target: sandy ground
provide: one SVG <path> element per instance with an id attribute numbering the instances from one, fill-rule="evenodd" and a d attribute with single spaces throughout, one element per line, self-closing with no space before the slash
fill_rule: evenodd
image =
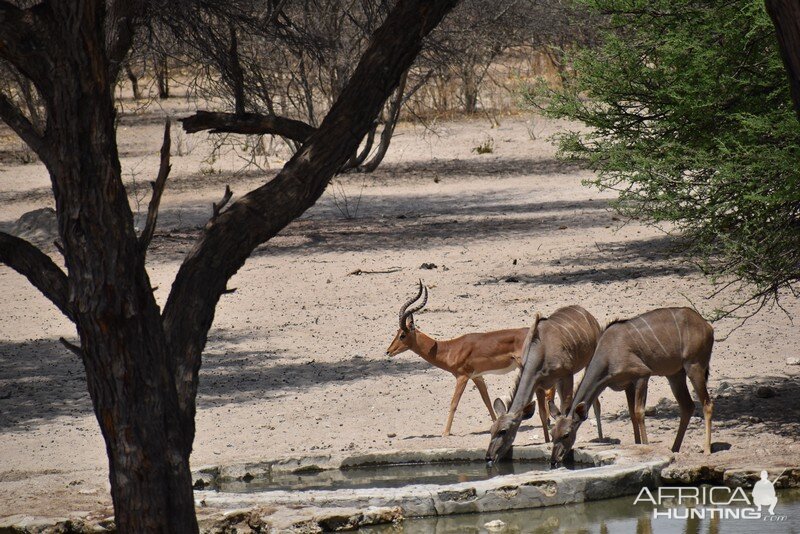
<path id="1" fill-rule="evenodd" d="M 623 225 L 609 209 L 609 195 L 580 185 L 588 172 L 558 162 L 546 136 L 564 126 L 523 116 L 503 118 L 495 129 L 485 119 L 432 125 L 434 131 L 402 124 L 385 163 L 376 175 L 343 177 L 308 213 L 256 252 L 228 286 L 239 289 L 221 300 L 202 365 L 193 467 L 320 451 L 353 451 L 487 445 L 490 419 L 473 386 L 463 395 L 450 438 L 441 436 L 455 380 L 410 352 L 388 359 L 383 353 L 397 330 L 397 309 L 413 292 L 418 277 L 430 286 L 429 308 L 416 316 L 417 328 L 442 339 L 470 332 L 528 325 L 536 311 L 546 315 L 563 305 L 582 304 L 603 323 L 658 307 L 693 304 L 707 314 L 733 294 L 706 300 L 713 287 L 678 254 L 670 252 L 673 240 L 635 220 Z M 64 516 L 109 505 L 104 445 L 91 409 L 81 363 L 57 342 L 59 336 L 75 337 L 74 329 L 26 280 L 0 265 L 0 517 L 18 513 Z M 707 462 L 741 467 L 800 466 L 799 366 L 786 366 L 786 358 L 799 356 L 800 331 L 780 309 L 764 310 L 714 346 L 710 387 L 716 399 L 714 442 L 730 448 L 704 459 L 700 418 L 692 419 L 679 463 Z M 242 160 L 232 153 L 210 160 L 206 137 L 175 133 L 173 168 L 148 266 L 162 305 L 180 261 L 228 183 L 237 197 L 272 175 L 285 155 L 278 153 L 269 160 L 271 170 L 240 172 Z M 47 175 L 41 164 L 15 164 L 13 139 L 0 154 L 0 227 L 32 209 L 52 205 Z M 161 131 L 160 110 L 123 118 L 119 133 L 124 177 L 134 192 L 155 175 Z M 623 394 L 608 391 L 601 396 L 606 434 L 625 443 L 633 442 Z M 651 442 L 669 448 L 678 424 L 674 402 L 646 419 Z M 665 378 L 651 380 L 648 405 L 672 398 Z M 344 191 L 351 205 L 360 197 L 356 219 L 346 220 L 336 205 Z M 518 434 L 518 443 L 542 442 L 541 429 L 530 423 Z M 490 376 L 487 380 L 492 396 L 505 393 L 510 377 Z M 725 337 L 738 322 L 731 320 L 716 323 L 717 338 Z M 481 156 L 471 150 L 491 137 L 495 152 Z M 775 390 L 773 398 L 757 398 L 755 388 L 766 383 Z M 782 305 L 797 318 L 800 302 L 787 297 Z M 585 424 L 578 440 L 594 438 L 595 427 Z M 355 270 L 392 270 L 386 274 L 348 275 Z M 183 111 L 192 104 L 175 100 L 168 112 Z M 436 263 L 436 270 L 420 270 L 422 262 Z"/>

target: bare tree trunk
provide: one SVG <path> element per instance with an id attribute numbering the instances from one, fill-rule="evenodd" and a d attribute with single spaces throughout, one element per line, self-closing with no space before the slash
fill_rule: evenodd
<path id="1" fill-rule="evenodd" d="M 378 167 L 384 158 L 391 142 L 396 124 L 399 118 L 402 107 L 403 100 L 406 82 L 407 82 L 408 72 L 406 71 L 403 75 L 395 92 L 395 97 L 391 102 L 385 125 L 381 134 L 380 141 L 376 154 L 368 163 L 363 166 L 361 170 L 368 173 L 374 172 Z"/>
<path id="2" fill-rule="evenodd" d="M 474 65 L 470 63 L 462 67 L 462 75 L 464 102 L 464 111 L 468 114 L 473 114 L 477 111 L 478 93 L 478 88 L 477 77 L 474 71 Z"/>
<path id="3" fill-rule="evenodd" d="M 160 99 L 167 99 L 170 95 L 168 58 L 166 54 L 158 53 L 156 60 L 156 76 Z"/>
<path id="4" fill-rule="evenodd" d="M 800 120 L 800 4 L 795 0 L 765 0 L 766 8 L 775 26 L 778 42 L 790 85 L 792 98 L 797 115 Z"/>
<path id="5" fill-rule="evenodd" d="M 141 99 L 141 95 L 140 90 L 138 83 L 138 78 L 133 71 L 129 63 L 127 61 L 124 65 L 124 69 L 127 76 L 131 84 L 134 99 L 137 100 Z"/>

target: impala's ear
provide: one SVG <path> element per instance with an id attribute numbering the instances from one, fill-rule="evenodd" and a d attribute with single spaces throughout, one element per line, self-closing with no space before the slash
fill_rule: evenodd
<path id="1" fill-rule="evenodd" d="M 561 412 L 560 411 L 556 405 L 553 399 L 550 399 L 548 403 L 548 407 L 550 418 L 554 420 L 559 416 L 561 416 Z"/>
<path id="2" fill-rule="evenodd" d="M 413 314 L 408 317 L 407 322 L 406 321 L 409 330 L 414 330 L 415 328 Z"/>
<path id="3" fill-rule="evenodd" d="M 535 402 L 530 402 L 523 408 L 522 413 L 522 420 L 526 420 L 531 418 L 534 415 L 535 411 Z"/>
<path id="4" fill-rule="evenodd" d="M 575 410 L 575 415 L 581 419 L 582 420 L 586 420 L 588 415 L 587 408 L 585 402 L 581 402 L 576 405 Z"/>
<path id="5" fill-rule="evenodd" d="M 496 398 L 493 404 L 494 410 L 497 416 L 501 416 L 507 413 L 507 408 L 503 401 L 499 398 Z"/>

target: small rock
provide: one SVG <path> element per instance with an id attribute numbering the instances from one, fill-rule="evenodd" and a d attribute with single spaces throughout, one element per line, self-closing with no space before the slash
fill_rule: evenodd
<path id="1" fill-rule="evenodd" d="M 506 529 L 506 523 L 501 520 L 497 519 L 488 522 L 484 524 L 484 528 L 491 532 L 500 532 Z"/>
<path id="2" fill-rule="evenodd" d="M 789 365 L 800 365 L 800 358 L 795 357 L 791 357 L 786 359 L 786 364 Z"/>
<path id="3" fill-rule="evenodd" d="M 389 438 L 394 438 L 398 435 L 395 433 L 388 433 L 387 436 Z"/>
<path id="4" fill-rule="evenodd" d="M 419 268 L 422 269 L 431 270 L 436 269 L 439 267 L 434 263 L 429 263 L 425 262 L 427 263 L 422 263 Z"/>
<path id="5" fill-rule="evenodd" d="M 719 392 L 725 391 L 731 388 L 731 385 L 727 382 L 723 381 L 718 386 L 716 391 Z"/>
<path id="6" fill-rule="evenodd" d="M 767 386 L 759 386 L 756 391 L 756 396 L 763 399 L 771 398 L 777 395 L 773 387 Z"/>

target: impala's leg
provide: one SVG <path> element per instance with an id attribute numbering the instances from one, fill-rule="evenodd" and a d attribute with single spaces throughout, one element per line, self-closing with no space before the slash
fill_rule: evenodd
<path id="1" fill-rule="evenodd" d="M 598 436 L 599 440 L 603 440 L 604 438 L 602 430 L 601 415 L 601 407 L 598 399 L 596 399 L 593 404 L 594 411 L 596 419 Z"/>
<path id="2" fill-rule="evenodd" d="M 713 403 L 707 390 L 708 367 L 703 367 L 697 364 L 688 366 L 686 373 L 691 381 L 698 397 L 703 406 L 705 425 L 705 439 L 704 452 L 711 455 L 711 423 L 713 411 Z"/>
<path id="3" fill-rule="evenodd" d="M 472 379 L 481 395 L 482 399 L 488 410 L 490 414 L 492 421 L 496 421 L 496 415 L 493 409 L 492 405 L 485 382 L 482 377 L 479 376 Z"/>
<path id="4" fill-rule="evenodd" d="M 469 379 L 465 374 L 464 376 L 458 376 L 455 390 L 451 402 L 450 409 L 445 429 L 442 435 L 445 436 L 449 436 L 455 412 Z"/>
<path id="5" fill-rule="evenodd" d="M 681 413 L 679 426 L 674 443 L 672 447 L 672 452 L 679 452 L 685 432 L 694 411 L 694 404 L 686 384 L 686 372 L 682 369 L 680 372 L 667 378 L 673 393 L 680 407 Z"/>
<path id="6" fill-rule="evenodd" d="M 548 417 L 547 394 L 544 389 L 540 388 L 536 390 L 536 394 L 542 426 L 545 443 L 549 443 L 550 441 L 548 426 Z"/>
<path id="7" fill-rule="evenodd" d="M 649 377 L 639 378 L 635 383 L 635 409 L 639 426 L 641 441 L 642 444 L 648 444 L 648 441 L 644 421 Z"/>
<path id="8" fill-rule="evenodd" d="M 626 387 L 625 391 L 628 405 L 630 418 L 633 426 L 635 444 L 640 444 L 641 442 L 635 407 L 635 388 L 634 384 L 631 384 Z"/>

